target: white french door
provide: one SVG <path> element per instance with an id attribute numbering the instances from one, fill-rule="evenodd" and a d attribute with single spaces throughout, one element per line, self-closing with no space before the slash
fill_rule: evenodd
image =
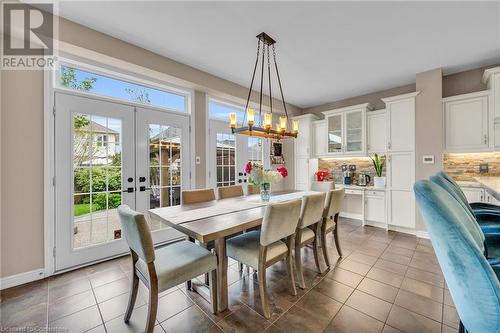
<path id="1" fill-rule="evenodd" d="M 251 160 L 263 162 L 265 167 L 269 168 L 269 157 L 263 159 L 263 151 L 269 151 L 268 140 L 256 137 L 252 137 L 232 134 L 228 121 L 209 120 L 209 127 L 210 128 L 208 157 L 209 167 L 209 187 L 219 187 L 245 183 L 248 177 L 244 172 L 246 163 Z"/>
<path id="2" fill-rule="evenodd" d="M 152 109 L 140 108 L 116 102 L 57 92 L 55 96 L 55 166 L 56 183 L 55 200 L 55 270 L 58 271 L 111 257 L 127 252 L 128 248 L 121 236 L 121 227 L 116 208 L 121 204 L 125 204 L 136 210 L 146 214 L 149 208 L 179 204 L 181 188 L 189 188 L 189 137 L 188 116 L 178 115 Z M 151 223 L 155 242 L 165 242 L 181 236 L 172 229 Z"/>

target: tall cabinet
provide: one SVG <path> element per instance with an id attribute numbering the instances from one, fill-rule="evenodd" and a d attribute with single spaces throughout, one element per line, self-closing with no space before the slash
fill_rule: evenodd
<path id="1" fill-rule="evenodd" d="M 298 120 L 299 127 L 299 131 L 295 144 L 295 189 L 300 190 L 308 190 L 310 189 L 314 174 L 318 167 L 317 159 L 311 159 L 315 155 L 314 151 L 313 122 L 319 119 L 317 116 L 312 114 L 300 115 L 302 116 L 293 117 L 293 120 Z"/>
<path id="2" fill-rule="evenodd" d="M 387 221 L 389 229 L 399 230 L 403 231 L 415 228 L 415 200 L 413 190 L 413 185 L 415 181 L 415 99 L 419 92 L 395 96 L 382 99 L 386 105 L 386 111 L 385 115 L 386 125 L 386 146 L 387 150 L 386 161 L 387 185 Z"/>

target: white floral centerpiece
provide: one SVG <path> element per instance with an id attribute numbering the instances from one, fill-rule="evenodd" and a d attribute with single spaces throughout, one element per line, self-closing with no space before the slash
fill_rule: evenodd
<path id="1" fill-rule="evenodd" d="M 268 169 L 264 169 L 262 163 L 249 161 L 246 165 L 245 172 L 249 175 L 248 179 L 249 183 L 260 188 L 261 198 L 264 201 L 269 201 L 270 197 L 270 191 L 271 185 L 279 182 L 288 175 L 287 169 L 284 167 L 278 167 L 276 171 Z"/>

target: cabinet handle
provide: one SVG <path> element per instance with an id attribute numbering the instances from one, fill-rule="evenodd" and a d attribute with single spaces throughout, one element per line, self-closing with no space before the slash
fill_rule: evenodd
<path id="1" fill-rule="evenodd" d="M 488 142 L 488 137 L 485 133 L 484 138 L 484 144 L 487 144 Z"/>
<path id="2" fill-rule="evenodd" d="M 388 149 L 391 149 L 391 143 L 390 140 L 387 144 Z"/>

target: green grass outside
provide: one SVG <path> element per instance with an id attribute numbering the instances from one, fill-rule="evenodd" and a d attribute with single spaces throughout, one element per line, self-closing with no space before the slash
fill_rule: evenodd
<path id="1" fill-rule="evenodd" d="M 74 215 L 75 217 L 78 216 L 90 213 L 90 204 L 86 204 L 82 203 L 83 204 L 74 204 Z"/>

